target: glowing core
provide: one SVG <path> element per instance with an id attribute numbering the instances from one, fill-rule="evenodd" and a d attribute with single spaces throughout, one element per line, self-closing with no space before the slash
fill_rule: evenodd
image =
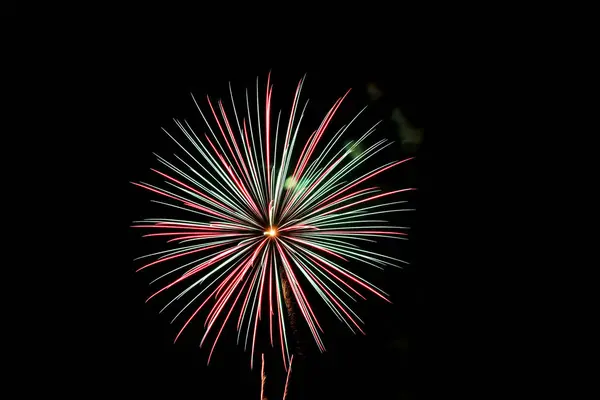
<path id="1" fill-rule="evenodd" d="M 271 228 L 265 231 L 264 234 L 265 235 L 267 235 L 273 238 L 277 236 L 278 234 L 278 232 L 276 228 L 275 227 L 271 227 Z"/>

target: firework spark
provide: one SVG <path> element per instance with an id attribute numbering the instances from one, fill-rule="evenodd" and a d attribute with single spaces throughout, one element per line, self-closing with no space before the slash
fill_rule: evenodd
<path id="1" fill-rule="evenodd" d="M 271 113 L 272 87 L 269 74 L 264 99 L 266 108 L 260 111 L 261 95 L 257 78 L 256 99 L 251 99 L 246 89 L 245 116 L 240 119 L 230 84 L 231 108 L 227 113 L 223 101 L 214 102 L 207 96 L 206 101 L 213 119 L 211 123 L 192 94 L 193 100 L 208 128 L 202 141 L 186 121 L 174 121 L 187 140 L 185 144 L 163 128 L 187 156 L 188 161 L 176 155 L 178 166 L 157 155 L 164 171 L 152 170 L 164 179 L 162 187 L 143 182 L 134 184 L 168 200 L 154 202 L 190 213 L 192 219 L 154 218 L 137 222 L 133 227 L 151 229 L 144 237 L 164 237 L 177 247 L 140 257 L 155 257 L 154 261 L 141 266 L 138 271 L 156 266 L 171 265 L 169 269 L 153 282 L 178 274 L 175 278 L 151 295 L 148 300 L 172 288 L 180 287 L 180 291 L 164 307 L 161 312 L 176 302 L 189 299 L 176 315 L 172 322 L 187 312 L 188 317 L 175 338 L 175 342 L 194 318 L 212 300 L 200 346 L 204 344 L 210 333 L 218 329 L 211 347 L 208 363 L 227 322 L 237 320 L 238 343 L 243 339 L 245 350 L 250 342 L 252 369 L 259 320 L 268 319 L 270 343 L 274 346 L 274 329 L 282 352 L 284 368 L 288 368 L 291 358 L 288 346 L 284 310 L 288 296 L 293 296 L 301 315 L 306 322 L 319 349 L 326 350 L 321 337 L 322 328 L 305 293 L 305 285 L 311 286 L 334 314 L 354 332 L 362 332 L 360 319 L 348 303 L 364 297 L 359 290 L 368 291 L 387 301 L 386 293 L 341 265 L 340 261 L 355 261 L 379 268 L 405 262 L 389 256 L 364 250 L 355 241 L 374 242 L 376 238 L 406 239 L 405 227 L 390 226 L 373 216 L 407 209 L 396 207 L 406 201 L 382 201 L 387 198 L 415 189 L 409 188 L 385 192 L 376 187 L 361 188 L 361 184 L 411 159 L 389 162 L 361 175 L 356 173 L 363 164 L 392 143 L 383 139 L 367 145 L 377 123 L 358 139 L 336 149 L 339 140 L 358 116 L 336 132 L 321 153 L 316 150 L 338 108 L 350 91 L 336 101 L 319 126 L 302 147 L 296 140 L 307 102 L 300 111 L 299 104 L 304 78 L 298 83 L 287 124 L 282 122 L 280 111 L 275 121 Z"/>
<path id="2" fill-rule="evenodd" d="M 261 356 L 261 385 L 260 400 L 268 400 L 264 395 L 264 388 L 266 380 L 267 379 L 264 370 L 265 370 L 264 353 Z M 291 375 L 293 359 L 293 355 L 292 355 L 287 373 L 284 389 L 282 400 L 284 400 L 287 398 L 289 383 L 290 375 Z"/>

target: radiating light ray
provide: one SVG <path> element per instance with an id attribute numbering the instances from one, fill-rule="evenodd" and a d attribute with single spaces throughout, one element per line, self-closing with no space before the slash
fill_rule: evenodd
<path id="1" fill-rule="evenodd" d="M 367 145 L 379 122 L 350 142 L 340 146 L 343 137 L 365 110 L 361 109 L 349 122 L 336 129 L 322 151 L 317 151 L 331 126 L 335 125 L 335 115 L 351 91 L 336 100 L 306 142 L 299 140 L 308 101 L 301 99 L 305 76 L 298 82 L 288 115 L 273 109 L 271 76 L 269 72 L 265 86 L 256 81 L 256 104 L 245 89 L 245 107 L 237 108 L 231 84 L 228 85 L 230 104 L 207 96 L 202 106 L 192 94 L 193 101 L 208 129 L 208 133 L 199 136 L 186 120 L 173 119 L 184 140 L 162 128 L 186 156 L 173 155 L 178 165 L 156 154 L 161 169 L 151 169 L 163 181 L 159 184 L 132 183 L 167 201 L 151 200 L 173 211 L 189 213 L 191 219 L 171 218 L 150 218 L 135 222 L 133 227 L 149 230 L 143 237 L 166 240 L 175 247 L 135 258 L 146 262 L 137 271 L 161 271 L 151 284 L 171 276 L 170 281 L 146 300 L 180 288 L 160 312 L 184 299 L 185 303 L 171 322 L 186 314 L 186 319 L 176 336 L 175 341 L 206 306 L 201 346 L 213 336 L 208 363 L 227 323 L 236 319 L 237 343 L 243 340 L 245 349 L 250 348 L 250 367 L 253 368 L 260 323 L 267 323 L 270 344 L 281 348 L 284 369 L 290 372 L 293 357 L 290 353 L 284 308 L 289 309 L 292 297 L 319 350 L 326 351 L 322 336 L 324 330 L 305 292 L 310 287 L 334 315 L 352 331 L 364 333 L 361 320 L 351 305 L 368 292 L 390 302 L 386 293 L 339 263 L 351 261 L 379 268 L 406 262 L 397 258 L 364 249 L 361 245 L 381 239 L 406 239 L 408 227 L 389 225 L 386 220 L 372 219 L 374 215 L 413 210 L 390 208 L 407 200 L 380 201 L 415 189 L 411 188 L 387 191 L 368 183 L 371 179 L 411 159 L 387 162 L 366 172 L 357 174 L 366 162 L 378 156 L 393 143 L 381 138 Z"/>
<path id="2" fill-rule="evenodd" d="M 348 316 L 349 320 L 355 324 L 359 330 L 364 333 L 352 318 L 346 312 L 334 298 L 335 296 L 351 313 L 355 314 L 345 303 L 342 299 L 337 296 L 326 284 L 314 274 L 310 270 L 303 261 L 306 259 L 289 247 L 286 248 L 292 252 L 287 253 L 294 259 L 295 263 L 313 286 L 325 302 L 341 321 L 347 323 L 349 328 L 354 332 L 353 328 L 348 323 L 338 311 L 341 310 Z M 336 283 L 333 284 L 343 291 Z M 331 303 L 330 298 L 335 304 L 335 306 Z M 300 256 L 297 258 L 294 256 L 296 255 Z M 354 315 L 359 319 L 358 316 Z"/>
<path id="3" fill-rule="evenodd" d="M 202 184 L 188 174 L 186 174 L 178 168 L 174 167 L 170 163 L 164 162 L 159 156 L 159 161 L 173 171 L 185 178 L 189 182 L 193 184 L 200 189 L 217 199 L 225 205 L 221 210 L 225 209 L 245 222 L 254 223 L 251 215 L 244 210 L 240 210 L 239 204 L 235 204 L 235 200 L 231 199 L 224 194 L 216 187 L 210 183 L 207 179 L 186 163 L 185 164 L 188 169 L 193 172 L 206 182 L 213 188 L 212 190 Z"/>
<path id="4" fill-rule="evenodd" d="M 363 299 L 367 299 L 358 292 L 358 291 L 342 279 L 341 279 L 336 275 L 332 273 L 327 269 L 323 267 L 317 262 L 314 260 L 310 260 L 289 246 L 286 247 L 299 258 L 305 262 L 304 266 L 307 268 L 314 267 L 314 272 L 319 274 L 329 281 L 343 293 L 353 300 L 356 301 L 354 297 L 341 287 L 334 281 L 329 277 L 332 277 L 345 286 L 354 293 Z"/>

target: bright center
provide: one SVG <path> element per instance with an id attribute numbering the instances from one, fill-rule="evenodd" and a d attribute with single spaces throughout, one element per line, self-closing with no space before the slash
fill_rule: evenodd
<path id="1" fill-rule="evenodd" d="M 264 235 L 269 235 L 271 237 L 276 237 L 278 233 L 276 229 L 277 228 L 271 227 L 270 229 L 264 232 Z"/>

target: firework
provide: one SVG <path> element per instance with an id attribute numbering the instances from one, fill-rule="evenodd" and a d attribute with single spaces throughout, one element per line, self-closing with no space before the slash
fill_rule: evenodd
<path id="1" fill-rule="evenodd" d="M 305 294 L 305 286 L 312 288 L 338 318 L 354 332 L 363 332 L 360 319 L 349 305 L 359 297 L 365 299 L 361 292 L 369 292 L 387 301 L 387 294 L 344 266 L 342 262 L 353 261 L 379 268 L 398 265 L 404 261 L 360 248 L 360 241 L 372 242 L 379 238 L 406 239 L 406 227 L 390 226 L 375 216 L 397 211 L 409 211 L 397 206 L 407 201 L 392 198 L 413 189 L 409 188 L 384 192 L 376 187 L 364 187 L 370 179 L 409 160 L 391 161 L 362 174 L 358 173 L 362 165 L 392 143 L 384 139 L 367 144 L 376 124 L 358 139 L 340 146 L 338 142 L 362 112 L 335 133 L 322 151 L 316 150 L 337 110 L 350 91 L 336 101 L 319 126 L 303 145 L 296 140 L 308 101 L 300 110 L 300 96 L 305 77 L 297 85 L 288 120 L 283 123 L 280 111 L 275 119 L 272 115 L 271 105 L 272 87 L 269 74 L 265 93 L 261 91 L 257 78 L 255 99 L 246 92 L 244 104 L 236 104 L 230 84 L 231 103 L 226 106 L 221 100 L 215 104 L 207 95 L 205 109 L 192 97 L 208 129 L 201 139 L 187 122 L 174 120 L 182 135 L 179 139 L 163 128 L 185 154 L 185 158 L 175 155 L 177 165 L 157 155 L 163 169 L 153 171 L 164 180 L 161 186 L 144 183 L 134 183 L 166 201 L 152 200 L 169 208 L 186 210 L 190 219 L 156 218 L 136 222 L 134 227 L 150 229 L 146 237 L 162 237 L 177 245 L 173 248 L 144 256 L 156 258 L 138 269 L 165 267 L 166 271 L 151 283 L 168 279 L 168 283 L 151 295 L 148 301 L 163 292 L 179 290 L 160 311 L 180 302 L 180 309 L 172 321 L 183 319 L 175 341 L 204 307 L 210 304 L 200 345 L 216 330 L 208 362 L 227 322 L 236 322 L 238 345 L 243 339 L 245 350 L 250 342 L 252 369 L 259 320 L 268 320 L 270 342 L 273 347 L 277 336 L 286 370 L 290 361 L 284 312 L 290 296 L 294 298 L 301 316 L 306 322 L 319 349 L 325 351 L 321 335 L 323 330 Z"/>

